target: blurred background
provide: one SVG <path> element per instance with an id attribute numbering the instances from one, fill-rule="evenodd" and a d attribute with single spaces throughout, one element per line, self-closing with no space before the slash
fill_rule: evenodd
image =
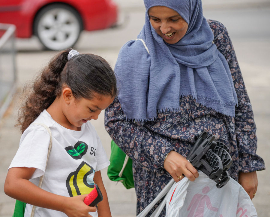
<path id="1" fill-rule="evenodd" d="M 11 217 L 13 212 L 15 200 L 5 195 L 3 189 L 7 169 L 19 145 L 20 133 L 15 126 L 23 87 L 31 81 L 57 52 L 56 50 L 72 47 L 82 53 L 93 53 L 103 57 L 114 67 L 120 48 L 129 40 L 136 38 L 144 23 L 145 13 L 143 0 L 57 0 L 59 1 L 46 0 L 0 0 L 0 149 L 0 217 Z M 253 107 L 257 127 L 258 145 L 258 154 L 265 159 L 267 170 L 270 165 L 269 157 L 270 149 L 270 62 L 269 58 L 270 48 L 270 0 L 202 0 L 205 18 L 221 21 L 226 27 L 232 40 Z M 134 189 L 126 190 L 121 183 L 112 182 L 107 178 L 106 170 L 102 170 L 102 175 L 108 194 L 112 215 L 116 217 L 128 217 L 135 216 L 136 200 Z M 269 183 L 270 177 L 266 170 L 258 172 L 259 182 L 258 193 L 253 201 L 259 217 L 270 217 L 270 187 Z M 101 139 L 108 156 L 110 156 L 110 138 L 104 128 L 103 118 L 104 112 L 97 121 L 92 121 Z"/>

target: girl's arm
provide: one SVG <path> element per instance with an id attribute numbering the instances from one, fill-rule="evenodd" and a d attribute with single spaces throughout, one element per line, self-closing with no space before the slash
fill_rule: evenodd
<path id="1" fill-rule="evenodd" d="M 97 208 L 90 207 L 85 205 L 83 201 L 86 196 L 87 195 L 83 195 L 75 197 L 66 197 L 54 194 L 46 191 L 38 187 L 28 180 L 32 177 L 32 176 L 35 171 L 35 168 L 18 167 L 14 167 L 9 169 L 4 186 L 4 190 L 7 195 L 18 200 L 37 206 L 50 209 L 57 210 L 63 212 L 70 217 L 90 217 L 89 212 L 95 212 Z"/>
<path id="2" fill-rule="evenodd" d="M 98 186 L 102 194 L 103 198 L 103 199 L 100 203 L 99 202 L 97 207 L 98 209 L 98 216 L 101 217 L 111 217 L 111 214 L 108 200 L 107 193 L 102 180 L 101 172 L 100 171 L 96 171 L 98 172 L 95 172 L 94 181 Z"/>

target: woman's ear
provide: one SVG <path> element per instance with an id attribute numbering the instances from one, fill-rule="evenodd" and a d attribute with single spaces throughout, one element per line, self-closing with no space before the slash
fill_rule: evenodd
<path id="1" fill-rule="evenodd" d="M 74 98 L 73 93 L 72 95 L 72 91 L 69 87 L 65 87 L 64 89 L 63 87 L 62 94 L 64 101 L 65 102 L 69 105 Z"/>

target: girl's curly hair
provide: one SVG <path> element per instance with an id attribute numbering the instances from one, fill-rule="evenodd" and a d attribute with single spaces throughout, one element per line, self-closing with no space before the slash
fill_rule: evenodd
<path id="1" fill-rule="evenodd" d="M 47 67 L 46 66 L 34 82 L 30 92 L 19 111 L 18 124 L 22 133 L 23 133 L 28 126 L 38 117 L 43 110 L 48 108 L 52 104 L 55 99 L 61 95 L 63 85 L 67 85 L 72 91 L 75 98 L 81 98 L 91 99 L 94 93 L 115 97 L 117 92 L 116 79 L 113 71 L 109 64 L 102 58 L 93 54 L 81 54 L 74 56 L 68 61 L 68 54 L 71 49 L 66 50 L 61 52 L 52 59 Z"/>

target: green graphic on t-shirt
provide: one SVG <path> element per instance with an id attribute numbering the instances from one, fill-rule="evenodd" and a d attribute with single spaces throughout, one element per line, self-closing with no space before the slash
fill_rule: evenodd
<path id="1" fill-rule="evenodd" d="M 87 152 L 88 147 L 87 144 L 81 141 L 78 141 L 74 146 L 73 148 L 73 146 L 69 146 L 65 148 L 65 149 L 70 156 L 75 159 L 81 159 L 83 155 Z"/>

